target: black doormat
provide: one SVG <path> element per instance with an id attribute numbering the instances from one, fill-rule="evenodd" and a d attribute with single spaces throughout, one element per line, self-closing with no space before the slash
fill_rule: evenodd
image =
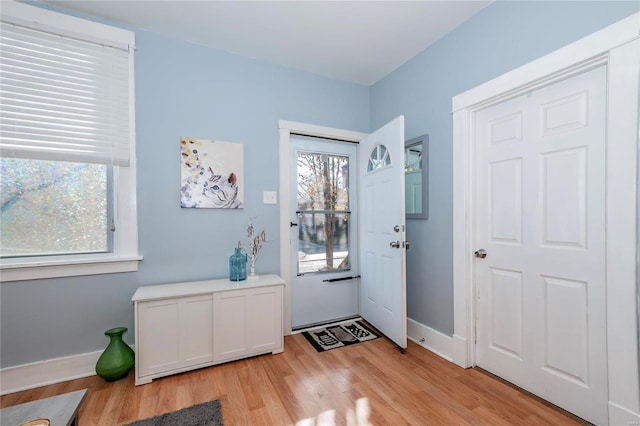
<path id="1" fill-rule="evenodd" d="M 377 333 L 365 325 L 360 321 L 353 321 L 351 322 L 303 331 L 302 333 L 306 339 L 310 342 L 315 349 L 320 352 L 355 344 L 375 339 L 379 337 Z"/>
<path id="2" fill-rule="evenodd" d="M 206 402 L 154 417 L 130 423 L 124 426 L 223 426 L 223 423 L 220 400 L 215 400 Z"/>

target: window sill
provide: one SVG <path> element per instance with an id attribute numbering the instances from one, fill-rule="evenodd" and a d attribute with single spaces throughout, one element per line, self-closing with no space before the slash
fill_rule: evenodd
<path id="1" fill-rule="evenodd" d="M 0 263 L 0 282 L 4 282 L 63 277 L 92 275 L 138 271 L 138 262 L 144 258 L 138 255 L 132 256 L 118 256 L 101 254 L 99 255 L 88 255 L 73 257 L 42 257 L 25 260 L 13 261 L 6 259 Z"/>

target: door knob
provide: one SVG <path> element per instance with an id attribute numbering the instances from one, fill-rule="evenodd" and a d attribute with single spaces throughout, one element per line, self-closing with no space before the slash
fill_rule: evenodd
<path id="1" fill-rule="evenodd" d="M 400 242 L 398 241 L 394 241 L 390 242 L 390 247 L 395 248 L 399 248 L 400 246 Z"/>
<path id="2" fill-rule="evenodd" d="M 487 257 L 487 253 L 485 249 L 479 249 L 473 254 L 477 257 L 483 259 Z"/>

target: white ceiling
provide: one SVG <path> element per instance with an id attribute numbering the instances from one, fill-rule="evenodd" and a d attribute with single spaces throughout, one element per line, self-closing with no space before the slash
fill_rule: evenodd
<path id="1" fill-rule="evenodd" d="M 147 30 L 248 57 L 259 59 L 337 79 L 367 85 L 375 83 L 492 2 L 485 0 L 460 1 L 196 1 L 45 0 L 44 2 L 132 25 Z"/>

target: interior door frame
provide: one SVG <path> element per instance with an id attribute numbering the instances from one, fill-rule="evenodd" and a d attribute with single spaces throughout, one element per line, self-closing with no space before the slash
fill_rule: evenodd
<path id="1" fill-rule="evenodd" d="M 607 65 L 608 103 L 607 123 L 606 244 L 606 281 L 617 285 L 607 285 L 607 327 L 609 402 L 609 420 L 614 425 L 635 417 L 640 411 L 639 357 L 629 357 L 621 354 L 639 354 L 638 326 L 637 223 L 637 216 L 638 102 L 640 66 L 640 13 L 636 13 L 591 35 L 459 95 L 453 98 L 453 263 L 454 311 L 453 362 L 465 368 L 475 366 L 476 290 L 474 279 L 474 225 L 474 141 L 473 132 L 475 111 L 525 93 L 535 88 L 545 86 L 602 64 Z"/>
<path id="2" fill-rule="evenodd" d="M 291 206 L 290 197 L 290 176 L 291 172 L 290 161 L 290 138 L 292 134 L 353 142 L 358 142 L 365 137 L 366 133 L 283 120 L 279 120 L 279 189 L 280 195 L 279 199 L 280 209 L 280 275 L 286 283 L 284 290 L 284 335 L 290 335 L 292 330 L 291 293 L 291 274 L 290 215 Z"/>

